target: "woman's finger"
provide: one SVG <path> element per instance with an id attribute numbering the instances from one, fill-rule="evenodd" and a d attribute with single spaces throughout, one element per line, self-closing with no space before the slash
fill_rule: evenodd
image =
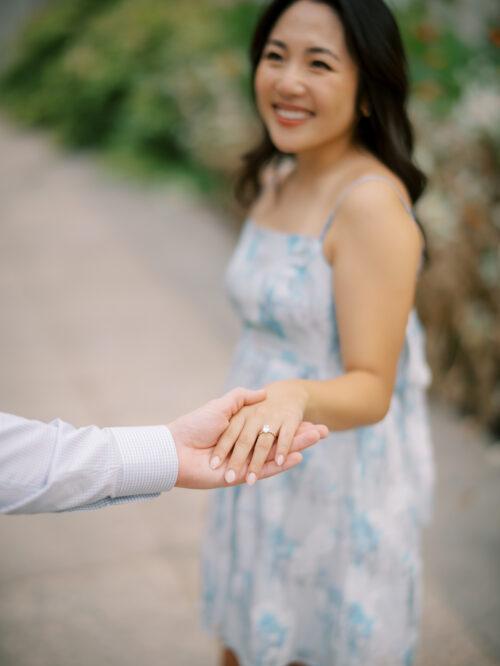
<path id="1" fill-rule="evenodd" d="M 277 440 L 275 439 L 273 444 L 270 450 L 269 451 L 265 462 L 268 463 L 266 462 L 274 461 L 275 459 L 276 454 Z"/>
<path id="2" fill-rule="evenodd" d="M 225 476 L 227 482 L 232 483 L 238 476 L 244 466 L 251 451 L 256 443 L 260 428 L 261 421 L 257 416 L 247 420 L 234 445 Z M 272 444 L 272 438 L 270 443 L 270 447 Z"/>
<path id="3" fill-rule="evenodd" d="M 228 427 L 219 439 L 213 451 L 209 464 L 212 469 L 217 469 L 224 461 L 232 449 L 240 434 L 245 424 L 245 416 L 239 413 L 231 419 Z"/>
<path id="4" fill-rule="evenodd" d="M 279 466 L 283 464 L 291 448 L 293 439 L 300 425 L 300 421 L 288 421 L 283 424 L 278 437 L 275 461 Z"/>
<path id="5" fill-rule="evenodd" d="M 260 479 L 265 479 L 286 471 L 299 464 L 303 460 L 303 456 L 299 451 L 290 453 L 282 466 L 277 465 L 274 460 L 268 460 L 263 467 L 260 474 Z M 235 486 L 243 483 L 247 480 L 248 466 L 248 460 L 230 485 Z"/>
<path id="6" fill-rule="evenodd" d="M 263 466 L 268 458 L 269 453 L 275 442 L 280 432 L 279 427 L 276 427 L 271 424 L 263 427 L 258 435 L 257 439 L 248 471 L 247 478 L 247 483 L 252 486 L 259 477 Z"/>

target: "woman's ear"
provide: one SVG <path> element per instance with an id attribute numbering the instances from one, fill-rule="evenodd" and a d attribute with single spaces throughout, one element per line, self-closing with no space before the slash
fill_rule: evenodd
<path id="1" fill-rule="evenodd" d="M 360 109 L 362 116 L 367 117 L 371 116 L 371 112 L 369 104 L 366 100 L 363 100 L 360 105 Z"/>

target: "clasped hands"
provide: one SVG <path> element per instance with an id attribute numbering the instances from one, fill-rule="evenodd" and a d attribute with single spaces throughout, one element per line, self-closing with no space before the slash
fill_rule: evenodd
<path id="1" fill-rule="evenodd" d="M 179 472 L 176 486 L 190 488 L 212 488 L 238 484 L 245 481 L 251 485 L 259 478 L 264 479 L 290 469 L 302 461 L 300 451 L 316 443 L 328 434 L 327 427 L 303 421 L 303 417 L 306 395 L 294 382 L 277 382 L 259 391 L 238 388 L 169 424 L 169 428 L 175 441 L 179 460 Z"/>

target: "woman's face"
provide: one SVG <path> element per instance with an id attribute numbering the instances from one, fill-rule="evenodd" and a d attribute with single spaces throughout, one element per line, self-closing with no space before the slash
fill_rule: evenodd
<path id="1" fill-rule="evenodd" d="M 350 140 L 357 118 L 355 104 L 358 80 L 357 68 L 347 50 L 343 27 L 335 12 L 325 4 L 308 0 L 298 0 L 283 13 L 276 23 L 265 46 L 256 72 L 255 87 L 258 110 L 276 148 L 285 153 L 297 154 L 330 146 L 341 141 Z"/>

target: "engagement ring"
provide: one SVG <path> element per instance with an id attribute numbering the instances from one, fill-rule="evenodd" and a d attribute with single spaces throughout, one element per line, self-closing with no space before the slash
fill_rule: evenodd
<path id="1" fill-rule="evenodd" d="M 277 437 L 276 433 L 272 432 L 271 428 L 268 424 L 264 424 L 261 431 L 260 430 L 259 435 L 264 434 L 271 434 L 275 438 Z"/>

